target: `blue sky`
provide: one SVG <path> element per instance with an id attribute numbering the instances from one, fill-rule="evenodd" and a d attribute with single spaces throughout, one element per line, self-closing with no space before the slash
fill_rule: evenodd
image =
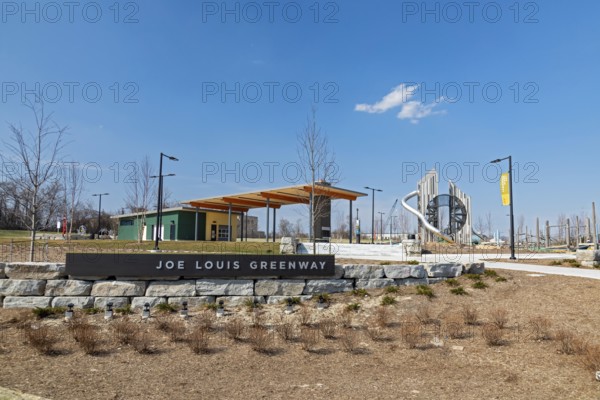
<path id="1" fill-rule="evenodd" d="M 409 173 L 416 164 L 420 173 L 438 163 L 450 178 L 460 171 L 459 186 L 472 197 L 474 217 L 492 211 L 499 230 L 507 230 L 506 209 L 501 208 L 498 179 L 486 162 L 511 154 L 519 169 L 519 180 L 515 184 L 515 212 L 532 224 L 535 218 L 555 220 L 561 211 L 569 215 L 588 211 L 600 193 L 594 168 L 600 139 L 597 133 L 600 117 L 594 106 L 600 83 L 597 73 L 600 56 L 599 2 L 481 2 L 471 10 L 461 2 L 284 2 L 269 6 L 262 2 L 145 1 L 118 3 L 118 15 L 112 2 L 75 2 L 71 10 L 54 2 L 28 2 L 28 11 L 19 3 L 3 2 L 0 26 L 1 139 L 8 137 L 6 122 L 29 124 L 32 118 L 20 101 L 28 89 L 45 88 L 47 109 L 54 112 L 57 123 L 71 127 L 65 157 L 86 164 L 92 177 L 101 168 L 100 180 L 88 183 L 86 193 L 111 192 L 102 204 L 114 211 L 123 206 L 125 164 L 149 155 L 157 165 L 160 151 L 177 156 L 182 161 L 166 164 L 165 171 L 178 174 L 167 183 L 175 198 L 182 200 L 287 185 L 282 173 L 284 164 L 297 162 L 296 136 L 302 129 L 312 105 L 316 104 L 318 122 L 335 152 L 343 180 L 338 185 L 359 191 L 365 184 L 385 190 L 376 196 L 376 211 L 388 212 L 394 200 L 413 190 L 418 177 Z M 240 162 L 239 180 L 232 174 L 203 176 L 208 162 L 233 169 Z M 263 165 L 262 176 L 256 183 L 246 180 L 242 169 L 250 163 Z M 362 216 L 370 215 L 371 198 L 357 201 Z M 297 219 L 296 211 L 283 211 L 277 215 Z M 269 179 L 267 165 L 275 165 L 273 181 Z M 369 229 L 371 220 L 363 219 L 363 227 Z M 339 210 L 346 212 L 348 204 L 340 203 Z M 74 88 L 70 99 L 68 85 Z"/>

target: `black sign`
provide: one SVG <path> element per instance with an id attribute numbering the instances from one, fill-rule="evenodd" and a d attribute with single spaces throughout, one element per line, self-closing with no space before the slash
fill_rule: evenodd
<path id="1" fill-rule="evenodd" d="M 66 274 L 81 277 L 91 276 L 162 277 L 180 276 L 193 278 L 198 277 L 252 277 L 275 276 L 287 277 L 306 276 L 332 276 L 335 272 L 335 261 L 333 255 L 255 255 L 213 254 L 130 254 L 117 253 L 113 254 L 99 253 L 68 253 L 66 263 Z"/>

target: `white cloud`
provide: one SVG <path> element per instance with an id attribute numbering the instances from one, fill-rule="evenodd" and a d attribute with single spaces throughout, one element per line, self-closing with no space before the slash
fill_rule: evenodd
<path id="1" fill-rule="evenodd" d="M 396 117 L 402 120 L 407 119 L 414 124 L 418 123 L 420 119 L 434 115 L 445 114 L 445 111 L 435 111 L 433 110 L 444 98 L 437 99 L 434 103 L 428 104 L 415 100 L 411 100 L 414 98 L 419 86 L 414 84 L 405 84 L 403 83 L 394 88 L 391 92 L 386 95 L 379 101 L 373 104 L 362 103 L 355 106 L 355 111 L 366 112 L 371 114 L 376 113 L 383 113 L 393 108 L 400 107 L 400 111 Z"/>

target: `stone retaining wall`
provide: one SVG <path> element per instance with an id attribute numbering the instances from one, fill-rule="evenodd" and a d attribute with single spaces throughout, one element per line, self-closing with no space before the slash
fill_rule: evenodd
<path id="1" fill-rule="evenodd" d="M 293 279 L 254 279 L 241 277 L 232 279 L 204 279 L 154 280 L 150 278 L 102 277 L 83 278 L 66 276 L 64 264 L 34 263 L 0 263 L 0 302 L 4 308 L 63 306 L 72 303 L 78 308 L 104 307 L 111 301 L 116 308 L 130 304 L 134 308 L 141 308 L 145 302 L 153 306 L 163 303 L 181 304 L 185 299 L 191 307 L 223 300 L 227 306 L 241 305 L 248 299 L 271 304 L 277 303 L 289 297 L 299 297 L 305 301 L 318 294 L 346 292 L 355 289 L 377 289 L 392 285 L 414 285 L 435 283 L 467 273 L 481 274 L 484 270 L 484 263 L 457 264 L 453 263 L 425 263 L 418 265 L 336 265 L 335 276 L 326 278 L 300 277 Z"/>

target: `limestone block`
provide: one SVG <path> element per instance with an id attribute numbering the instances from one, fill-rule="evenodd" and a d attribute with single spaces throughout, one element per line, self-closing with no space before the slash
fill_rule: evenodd
<path id="1" fill-rule="evenodd" d="M 196 293 L 199 295 L 232 296 L 250 296 L 254 295 L 254 284 L 253 280 L 238 280 L 216 279 L 200 279 L 196 281 Z"/>
<path id="2" fill-rule="evenodd" d="M 12 296 L 8 296 L 4 298 L 3 304 L 4 308 L 30 308 L 32 309 L 37 307 L 42 308 L 49 307 L 53 297 L 40 297 L 42 296 L 34 297 L 24 297 Z"/>
<path id="3" fill-rule="evenodd" d="M 150 282 L 146 291 L 146 296 L 155 297 L 192 297 L 196 295 L 196 280 L 180 280 L 178 281 L 154 281 Z"/>
<path id="4" fill-rule="evenodd" d="M 224 307 L 235 307 L 244 306 L 248 300 L 252 301 L 256 301 L 261 304 L 265 304 L 265 297 L 261 296 L 223 296 L 215 298 L 217 303 L 222 300 L 224 301 Z"/>
<path id="5" fill-rule="evenodd" d="M 105 309 L 106 308 L 106 304 L 110 302 L 113 303 L 113 309 L 124 307 L 129 304 L 129 299 L 126 297 L 96 297 L 94 300 L 94 307 Z"/>
<path id="6" fill-rule="evenodd" d="M 457 263 L 433 263 L 425 265 L 425 269 L 429 278 L 435 278 L 442 277 L 451 278 L 460 276 L 462 272 L 463 266 Z"/>
<path id="7" fill-rule="evenodd" d="M 388 278 L 384 278 L 380 279 L 357 279 L 355 285 L 356 289 L 376 289 L 383 288 L 389 286 L 395 285 L 395 280 Z"/>
<path id="8" fill-rule="evenodd" d="M 311 294 L 309 295 L 324 293 L 334 293 L 350 291 L 354 290 L 354 281 L 350 279 L 331 279 L 327 280 L 307 280 L 305 288 L 303 294 Z"/>
<path id="9" fill-rule="evenodd" d="M 143 281 L 96 281 L 93 285 L 91 295 L 99 297 L 129 297 L 144 296 L 146 288 L 147 282 Z"/>
<path id="10" fill-rule="evenodd" d="M 159 304 L 168 302 L 167 301 L 167 299 L 163 297 L 150 297 L 147 296 L 143 297 L 135 297 L 132 299 L 131 306 L 132 309 L 143 309 L 144 305 L 144 304 L 149 303 L 150 307 L 151 308 L 152 308 Z"/>
<path id="11" fill-rule="evenodd" d="M 255 295 L 262 296 L 271 296 L 275 295 L 280 296 L 296 296 L 302 294 L 305 286 L 305 280 L 257 280 L 255 284 Z"/>
<path id="12" fill-rule="evenodd" d="M 215 303 L 217 297 L 213 296 L 198 296 L 194 297 L 168 297 L 168 303 L 170 304 L 182 306 L 181 305 L 183 301 L 188 301 L 188 308 L 192 308 L 199 307 L 211 303 Z"/>
<path id="13" fill-rule="evenodd" d="M 4 279 L 0 281 L 0 296 L 43 296 L 45 290 L 46 282 L 45 280 L 17 279 Z"/>
<path id="14" fill-rule="evenodd" d="M 67 307 L 71 302 L 75 308 L 90 308 L 94 307 L 94 303 L 95 301 L 94 297 L 86 296 L 82 296 L 70 297 L 67 296 L 63 297 L 54 297 L 51 303 L 52 307 Z"/>
<path id="15" fill-rule="evenodd" d="M 385 265 L 384 268 L 385 277 L 395 279 L 418 278 L 424 278 L 428 275 L 423 265 Z"/>
<path id="16" fill-rule="evenodd" d="M 32 262 L 22 262 L 18 263 L 7 263 L 5 267 L 5 274 L 8 278 L 15 279 L 61 279 L 67 277 L 64 264 Z"/>
<path id="17" fill-rule="evenodd" d="M 71 280 L 64 279 L 60 280 L 48 280 L 45 289 L 45 296 L 89 296 L 92 290 L 93 282 L 91 281 L 75 280 Z"/>
<path id="18" fill-rule="evenodd" d="M 354 264 L 352 265 L 344 265 L 344 278 L 349 279 L 378 279 L 384 277 L 384 267 L 379 265 L 358 265 Z"/>

